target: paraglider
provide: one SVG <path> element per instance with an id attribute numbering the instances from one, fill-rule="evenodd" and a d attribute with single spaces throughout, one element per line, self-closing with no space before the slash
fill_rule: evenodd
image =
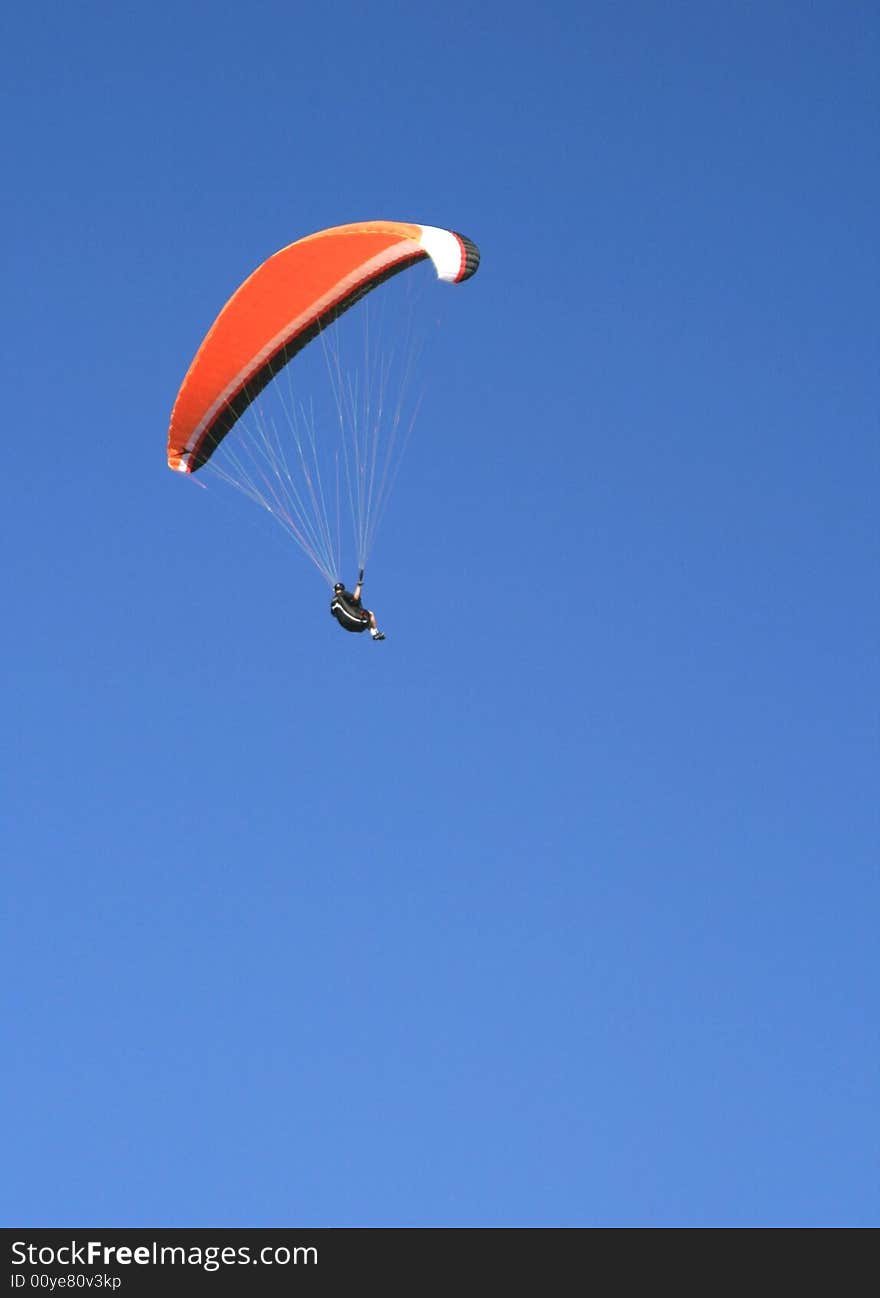
<path id="1" fill-rule="evenodd" d="M 330 351 L 327 367 L 336 386 L 334 418 L 319 425 L 297 384 L 300 366 L 292 366 L 278 395 L 283 407 L 283 417 L 262 415 L 258 397 L 278 386 L 278 375 L 310 344 L 324 335 L 343 315 L 381 285 L 421 262 L 431 262 L 438 280 L 458 285 L 474 275 L 479 266 L 480 252 L 466 236 L 436 227 L 388 221 L 374 221 L 332 227 L 299 239 L 268 258 L 233 293 L 206 334 L 180 386 L 171 414 L 167 453 L 169 468 L 191 476 L 209 465 L 275 516 L 332 585 L 344 594 L 333 614 L 346 629 L 370 629 L 374 639 L 382 638 L 369 611 L 360 608 L 361 580 L 350 594 L 338 579 L 342 564 L 340 505 L 349 504 L 358 566 L 362 573 L 378 522 L 397 469 L 391 458 L 401 453 L 401 415 L 386 398 L 386 359 L 381 357 L 378 377 L 346 376 Z M 348 625 L 345 607 L 368 614 L 365 626 Z M 242 433 L 250 410 L 255 430 L 249 443 Z"/>
<path id="2" fill-rule="evenodd" d="M 348 591 L 343 582 L 336 582 L 330 608 L 331 614 L 344 629 L 350 632 L 360 633 L 370 629 L 371 636 L 374 641 L 382 641 L 386 637 L 379 630 L 374 612 L 363 607 L 361 596 L 364 573 L 361 569 L 356 587 L 353 592 Z"/>

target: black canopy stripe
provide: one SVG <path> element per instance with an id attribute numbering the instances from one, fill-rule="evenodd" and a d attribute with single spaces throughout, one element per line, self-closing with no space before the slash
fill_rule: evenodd
<path id="1" fill-rule="evenodd" d="M 480 253 L 476 244 L 466 236 L 458 232 L 454 232 L 463 247 L 465 255 L 464 267 L 458 278 L 458 282 L 463 282 L 475 274 L 480 264 Z"/>

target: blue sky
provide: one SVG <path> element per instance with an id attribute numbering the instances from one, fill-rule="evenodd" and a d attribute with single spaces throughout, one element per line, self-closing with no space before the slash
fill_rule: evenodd
<path id="1" fill-rule="evenodd" d="M 871 3 L 614 3 L 448 6 L 160 3 L 143 12 L 87 3 L 6 8 L 2 21 L 4 332 L 6 395 L 3 854 L 4 1220 L 8 1225 L 661 1226 L 877 1225 L 877 810 L 878 13 Z M 325 589 L 300 552 L 244 507 L 166 470 L 169 407 L 196 346 L 225 297 L 265 255 L 315 228 L 377 216 L 456 227 L 482 247 L 479 276 L 443 300 L 444 327 L 423 361 L 426 400 L 367 574 L 388 641 L 346 636 L 328 618 Z"/>

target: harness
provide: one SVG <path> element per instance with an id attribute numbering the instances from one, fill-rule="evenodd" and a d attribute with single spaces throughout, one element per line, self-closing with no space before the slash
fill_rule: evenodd
<path id="1" fill-rule="evenodd" d="M 369 625 L 369 613 L 365 610 L 356 606 L 335 592 L 330 607 L 331 614 L 345 630 L 356 633 L 365 631 Z"/>

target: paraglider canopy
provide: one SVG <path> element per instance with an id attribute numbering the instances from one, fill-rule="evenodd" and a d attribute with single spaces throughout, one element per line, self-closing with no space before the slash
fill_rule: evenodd
<path id="1" fill-rule="evenodd" d="M 373 221 L 339 226 L 310 235 L 280 250 L 256 269 L 226 303 L 199 348 L 179 390 L 172 413 L 168 441 L 168 467 L 184 473 L 193 473 L 208 461 L 217 446 L 276 373 L 327 326 L 378 285 L 426 257 L 433 261 L 439 279 L 455 284 L 470 278 L 479 267 L 480 253 L 474 244 L 463 235 L 436 227 L 385 221 Z"/>

